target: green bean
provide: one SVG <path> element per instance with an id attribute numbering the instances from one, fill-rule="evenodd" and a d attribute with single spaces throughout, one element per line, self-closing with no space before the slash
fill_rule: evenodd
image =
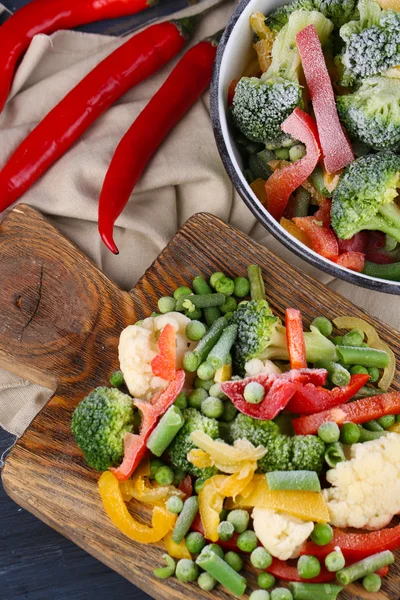
<path id="1" fill-rule="evenodd" d="M 295 199 L 294 212 L 293 217 L 304 217 L 308 215 L 309 205 L 310 207 L 311 196 L 309 192 L 300 186 L 296 191 L 294 195 Z"/>
<path id="2" fill-rule="evenodd" d="M 388 433 L 384 430 L 380 431 L 369 431 L 363 427 L 359 425 L 360 434 L 359 443 L 363 443 L 368 441 L 372 441 L 380 438 Z"/>
<path id="3" fill-rule="evenodd" d="M 155 456 L 160 457 L 170 444 L 184 423 L 184 419 L 180 410 L 177 406 L 173 405 L 167 411 L 160 420 L 155 428 L 150 435 L 146 443 L 147 447 Z"/>
<path id="4" fill-rule="evenodd" d="M 374 388 L 363 386 L 355 395 L 352 399 L 360 399 L 370 397 L 372 397 L 376 395 L 387 393 L 387 391 L 385 390 L 381 390 Z"/>
<path id="5" fill-rule="evenodd" d="M 212 289 L 208 282 L 202 277 L 198 276 L 193 281 L 193 288 L 196 295 L 202 295 L 212 293 Z M 210 307 L 204 309 L 204 315 L 207 325 L 210 326 L 222 315 L 218 307 Z M 223 276 L 223 274 L 220 275 Z"/>
<path id="6" fill-rule="evenodd" d="M 227 327 L 228 323 L 227 319 L 225 317 L 221 317 L 215 321 L 209 330 L 199 342 L 193 354 L 197 357 L 198 361 L 198 366 L 207 359 L 208 355 L 211 351 L 220 338 L 225 328 Z"/>
<path id="7" fill-rule="evenodd" d="M 372 421 L 365 422 L 363 425 L 363 427 L 369 431 L 374 432 L 383 431 L 384 428 L 375 420 L 370 420 Z"/>
<path id="8" fill-rule="evenodd" d="M 388 366 L 389 362 L 389 355 L 384 351 L 370 348 L 351 346 L 345 346 L 337 346 L 339 357 L 345 364 L 355 364 L 367 367 L 371 367 L 384 368 Z"/>
<path id="9" fill-rule="evenodd" d="M 339 547 L 339 549 L 332 552 L 328 554 L 325 558 L 325 563 L 326 569 L 330 572 L 336 572 L 344 568 L 345 564 L 345 559 L 342 552 Z"/>
<path id="10" fill-rule="evenodd" d="M 395 281 L 400 281 L 400 262 L 389 264 L 378 264 L 366 261 L 364 266 L 363 273 L 372 277 L 390 280 Z"/>
<path id="11" fill-rule="evenodd" d="M 270 490 L 295 490 L 315 492 L 320 492 L 321 489 L 319 477 L 315 471 L 299 470 L 297 471 L 273 471 L 266 474 L 267 483 Z"/>
<path id="12" fill-rule="evenodd" d="M 379 575 L 375 573 L 372 573 L 364 577 L 362 582 L 363 584 L 364 589 L 368 592 L 370 592 L 375 593 L 379 591 L 381 587 L 382 581 Z"/>
<path id="13" fill-rule="evenodd" d="M 231 539 L 234 533 L 234 529 L 233 524 L 227 521 L 221 521 L 218 526 L 218 533 L 219 539 L 223 542 L 225 542 Z"/>
<path id="14" fill-rule="evenodd" d="M 289 157 L 292 162 L 298 161 L 306 155 L 306 150 L 304 144 L 296 144 L 289 149 Z M 297 215 L 300 216 L 307 216 L 305 215 Z"/>
<path id="15" fill-rule="evenodd" d="M 206 380 L 212 379 L 214 377 L 216 369 L 208 362 L 204 361 L 206 362 L 201 363 L 198 368 L 197 371 L 197 376 L 199 379 Z"/>
<path id="16" fill-rule="evenodd" d="M 327 360 L 320 360 L 315 363 L 316 368 L 327 369 L 329 378 L 332 383 L 337 386 L 345 386 L 349 384 L 351 377 L 350 373 L 346 368 L 339 364 L 335 362 Z"/>
<path id="17" fill-rule="evenodd" d="M 191 496 L 185 501 L 183 509 L 179 515 L 174 527 L 172 534 L 172 539 L 176 544 L 180 544 L 189 530 L 198 512 L 198 496 Z"/>
<path id="18" fill-rule="evenodd" d="M 370 574 L 375 572 L 384 567 L 393 564 L 395 559 L 393 553 L 387 550 L 368 557 L 341 570 L 336 573 L 336 577 L 340 584 L 347 585 Z"/>
<path id="19" fill-rule="evenodd" d="M 248 279 L 244 277 L 238 277 L 234 279 L 234 295 L 239 298 L 243 298 L 249 295 L 250 289 L 250 284 Z"/>
<path id="20" fill-rule="evenodd" d="M 162 579 L 166 579 L 174 575 L 176 566 L 175 562 L 173 558 L 167 554 L 163 554 L 162 558 L 167 566 L 159 568 L 154 569 L 153 573 L 157 578 Z"/>
<path id="21" fill-rule="evenodd" d="M 204 308 L 204 315 L 207 325 L 210 327 L 220 318 L 222 314 L 219 308 L 217 307 L 212 307 L 208 308 Z"/>
<path id="22" fill-rule="evenodd" d="M 222 333 L 221 337 L 219 339 L 208 355 L 207 362 L 215 371 L 222 367 L 226 363 L 227 357 L 236 339 L 237 335 L 238 328 L 236 324 L 231 324 L 226 327 Z"/>
<path id="23" fill-rule="evenodd" d="M 188 297 L 184 297 L 177 300 L 176 305 L 176 310 L 179 311 L 186 309 L 190 310 L 189 302 L 196 308 L 202 309 L 211 307 L 220 306 L 225 302 L 225 295 L 220 293 L 207 293 L 209 294 L 196 295 L 192 295 Z"/>
<path id="24" fill-rule="evenodd" d="M 251 299 L 256 301 L 265 299 L 265 288 L 261 270 L 259 266 L 255 265 L 249 265 L 248 268 L 248 276 L 250 283 L 250 289 Z"/>
<path id="25" fill-rule="evenodd" d="M 195 562 L 200 567 L 211 575 L 230 592 L 235 596 L 239 597 L 244 594 L 247 584 L 246 579 L 240 575 L 229 565 L 221 558 L 205 547 Z"/>
<path id="26" fill-rule="evenodd" d="M 384 416 L 379 418 L 375 421 L 385 430 L 392 426 L 395 422 L 396 419 L 394 415 L 386 415 Z"/>
<path id="27" fill-rule="evenodd" d="M 339 463 L 345 461 L 345 457 L 342 444 L 339 442 L 335 442 L 333 443 L 327 444 L 325 454 L 325 460 L 330 467 L 333 468 Z"/>
<path id="28" fill-rule="evenodd" d="M 328 583 L 324 584 L 301 583 L 295 582 L 289 582 L 289 588 L 293 595 L 294 600 L 335 600 L 343 587 Z"/>
<path id="29" fill-rule="evenodd" d="M 289 149 L 287 148 L 279 148 L 275 149 L 274 153 L 277 159 L 282 160 L 289 160 Z"/>

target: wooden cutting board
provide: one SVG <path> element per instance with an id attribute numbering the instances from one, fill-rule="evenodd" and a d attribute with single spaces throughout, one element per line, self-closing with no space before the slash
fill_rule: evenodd
<path id="1" fill-rule="evenodd" d="M 140 545 L 119 534 L 108 519 L 102 507 L 97 488 L 98 474 L 86 466 L 70 432 L 71 415 L 78 402 L 95 386 L 108 384 L 109 375 L 118 367 L 117 347 L 120 330 L 155 310 L 158 297 L 171 294 L 176 285 L 188 284 L 198 274 L 208 275 L 217 269 L 232 275 L 245 275 L 247 264 L 257 263 L 262 267 L 268 298 L 274 310 L 282 317 L 287 306 L 302 309 L 306 326 L 316 315 L 335 316 L 349 314 L 367 318 L 400 358 L 399 332 L 374 320 L 348 301 L 286 263 L 263 247 L 211 215 L 199 214 L 190 219 L 176 235 L 131 292 L 123 292 L 94 267 L 87 257 L 32 208 L 21 204 L 10 213 L 0 225 L 0 366 L 53 389 L 55 395 L 38 415 L 7 458 L 2 474 L 4 489 L 17 503 L 157 599 L 187 600 L 188 594 L 195 594 L 197 598 L 231 597 L 219 588 L 212 593 L 202 592 L 197 585 L 179 583 L 175 578 L 163 582 L 154 578 L 152 569 L 161 565 L 162 547 Z M 370 596 L 357 584 L 341 594 L 340 599 L 398 600 L 400 589 L 400 552 L 397 564 L 393 566 L 379 593 Z M 249 589 L 257 589 L 254 571 L 248 567 Z M 147 518 L 142 506 L 132 506 L 134 514 Z M 400 389 L 398 372 L 393 388 Z"/>

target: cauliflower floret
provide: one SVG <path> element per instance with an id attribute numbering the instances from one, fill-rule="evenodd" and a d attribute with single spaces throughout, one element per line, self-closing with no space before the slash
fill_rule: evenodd
<path id="1" fill-rule="evenodd" d="M 267 360 L 263 361 L 260 359 L 254 358 L 245 363 L 245 372 L 247 377 L 255 376 L 261 374 L 274 374 L 278 375 L 281 374 L 281 369 L 274 364 L 271 360 Z"/>
<path id="2" fill-rule="evenodd" d="M 125 382 L 132 396 L 144 400 L 150 400 L 156 393 L 165 389 L 168 384 L 167 380 L 153 375 L 151 367 L 151 361 L 159 353 L 157 344 L 160 333 L 167 324 L 171 324 L 177 332 L 177 368 L 181 368 L 184 353 L 195 348 L 198 342 L 192 342 L 185 336 L 185 328 L 191 319 L 180 313 L 172 312 L 159 316 L 146 318 L 140 326 L 136 325 L 130 325 L 121 332 L 119 344 L 119 354 L 120 368 L 124 375 Z"/>
<path id="3" fill-rule="evenodd" d="M 339 528 L 352 527 L 373 530 L 385 527 L 396 514 L 400 513 L 400 435 L 396 433 L 391 433 L 373 441 L 351 445 L 350 460 L 340 463 L 335 468 L 327 471 L 327 480 L 333 486 L 323 491 L 330 515 L 331 523 Z"/>
<path id="4" fill-rule="evenodd" d="M 287 514 L 277 513 L 271 510 L 255 507 L 252 514 L 254 530 L 258 538 L 264 547 L 269 551 L 271 555 L 282 560 L 287 560 L 291 558 L 297 558 L 303 543 L 310 535 L 314 527 L 314 523 L 304 521 Z"/>

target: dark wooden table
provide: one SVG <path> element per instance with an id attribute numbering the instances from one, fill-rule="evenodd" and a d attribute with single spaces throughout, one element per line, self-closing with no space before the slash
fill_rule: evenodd
<path id="1" fill-rule="evenodd" d="M 120 600 L 124 598 L 139 600 L 150 599 L 146 594 L 48 527 L 29 513 L 20 508 L 7 497 L 0 482 L 0 600 Z M 147 12 L 128 20 L 120 19 L 93 24 L 80 29 L 91 32 L 123 35 L 141 25 L 149 16 L 156 18 L 180 9 L 188 4 L 187 0 L 163 0 L 162 5 L 157 6 Z M 0 456 L 12 443 L 13 437 L 0 429 Z M 0 4 L 13 11 L 28 3 L 28 0 L 0 0 Z M 7 19 L 7 12 L 0 15 L 0 24 Z"/>
<path id="2" fill-rule="evenodd" d="M 8 498 L 0 483 L 0 599 L 5 600 L 118 600 L 126 599 L 146 600 L 150 597 L 95 559 L 21 508 Z M 13 436 L 0 429 L 0 455 L 13 443 Z"/>

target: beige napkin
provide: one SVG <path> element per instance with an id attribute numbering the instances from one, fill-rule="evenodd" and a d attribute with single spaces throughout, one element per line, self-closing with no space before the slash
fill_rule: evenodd
<path id="1" fill-rule="evenodd" d="M 124 96 L 104 115 L 85 134 L 24 196 L 22 201 L 37 208 L 50 217 L 57 227 L 87 253 L 104 272 L 124 289 L 130 289 L 182 224 L 197 211 L 208 211 L 237 227 L 288 260 L 329 285 L 386 322 L 400 329 L 399 298 L 366 291 L 331 278 L 291 254 L 259 225 L 234 190 L 220 160 L 214 140 L 209 117 L 209 99 L 206 93 L 169 136 L 148 166 L 118 223 L 115 238 L 121 254 L 115 258 L 102 244 L 97 233 L 97 203 L 103 180 L 113 152 L 122 136 L 143 107 L 160 86 L 176 60 L 159 73 Z M 42 35 L 35 37 L 17 72 L 8 104 L 0 117 L 0 166 L 40 119 L 86 74 L 123 41 L 112 37 L 72 32 L 59 32 L 49 37 Z M 46 390 L 0 370 L 0 426 L 19 436 L 51 395 Z M 227 22 L 235 3 L 229 3 L 217 9 L 202 22 L 192 43 L 220 29 Z M 196 12 L 200 8 L 194 7 L 184 13 Z M 201 2 L 204 7 L 214 2 Z"/>

